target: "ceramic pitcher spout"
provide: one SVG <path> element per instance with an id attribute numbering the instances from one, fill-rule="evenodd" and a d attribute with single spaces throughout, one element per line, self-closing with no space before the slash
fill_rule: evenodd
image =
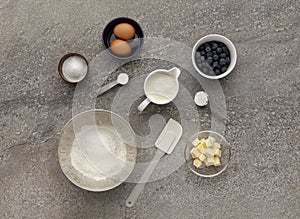
<path id="1" fill-rule="evenodd" d="M 170 75 L 177 79 L 179 76 L 181 72 L 179 68 L 175 67 L 172 68 L 168 70 L 168 71 Z"/>

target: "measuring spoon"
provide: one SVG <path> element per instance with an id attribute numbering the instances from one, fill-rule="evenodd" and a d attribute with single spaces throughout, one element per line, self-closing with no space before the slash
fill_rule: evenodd
<path id="1" fill-rule="evenodd" d="M 97 96 L 99 96 L 112 88 L 119 84 L 122 85 L 124 85 L 128 83 L 129 79 L 128 74 L 124 73 L 120 73 L 122 74 L 119 74 L 117 80 L 114 81 L 108 84 L 103 86 L 100 88 Z"/>

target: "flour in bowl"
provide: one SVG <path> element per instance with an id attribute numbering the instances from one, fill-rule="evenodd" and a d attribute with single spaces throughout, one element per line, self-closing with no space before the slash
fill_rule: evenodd
<path id="1" fill-rule="evenodd" d="M 95 128 L 95 126 L 83 126 L 77 134 L 77 140 L 74 140 L 72 147 L 71 153 L 71 157 L 72 165 L 85 176 L 97 180 L 101 180 L 115 176 L 121 173 L 124 169 L 126 165 L 126 159 L 127 151 L 126 146 L 116 134 L 111 127 L 99 127 Z M 79 140 L 80 144 L 76 141 Z"/>

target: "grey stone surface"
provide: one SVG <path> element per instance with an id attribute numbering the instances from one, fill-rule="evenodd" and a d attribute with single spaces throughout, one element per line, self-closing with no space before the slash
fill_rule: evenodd
<path id="1" fill-rule="evenodd" d="M 298 0 L 284 1 L 262 1 L 258 0 L 242 1 L 231 0 L 225 1 L 205 1 L 189 0 L 182 2 L 170 1 L 127 1 L 123 0 L 81 1 L 41 1 L 24 1 L 2 0 L 0 4 L 0 56 L 1 60 L 0 103 L 0 218 L 262 218 L 300 218 L 299 152 L 300 132 L 299 100 L 300 84 L 299 50 L 300 40 L 300 4 Z M 62 173 L 58 164 L 57 149 L 60 136 L 60 131 L 72 115 L 72 100 L 75 86 L 62 81 L 57 72 L 58 61 L 64 54 L 72 51 L 82 53 L 90 60 L 102 51 L 101 40 L 101 32 L 105 24 L 116 16 L 127 16 L 135 19 L 141 24 L 146 36 L 168 37 L 184 43 L 191 47 L 201 37 L 210 33 L 217 33 L 225 35 L 235 43 L 238 53 L 238 60 L 236 68 L 229 76 L 221 80 L 225 95 L 229 119 L 226 131 L 226 137 L 232 144 L 234 154 L 229 168 L 220 176 L 209 179 L 200 178 L 192 174 L 185 165 L 166 178 L 156 182 L 148 183 L 143 194 L 133 208 L 126 208 L 124 203 L 135 184 L 125 183 L 113 190 L 101 193 L 94 193 L 81 190 L 69 182 Z M 148 62 L 144 60 L 123 67 L 133 73 L 137 67 L 150 71 L 156 67 L 164 67 L 169 65 L 159 61 Z M 104 107 L 110 104 L 113 93 L 106 93 L 97 107 Z M 202 113 L 203 127 L 209 128 L 209 110 L 203 109 Z"/>

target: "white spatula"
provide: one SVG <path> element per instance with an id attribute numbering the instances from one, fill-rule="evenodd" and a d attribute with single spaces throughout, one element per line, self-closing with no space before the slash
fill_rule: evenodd
<path id="1" fill-rule="evenodd" d="M 158 138 L 155 143 L 156 149 L 157 147 L 157 151 L 156 153 L 141 177 L 137 185 L 136 185 L 126 201 L 126 206 L 128 207 L 132 207 L 137 199 L 139 195 L 143 190 L 145 185 L 150 177 L 152 173 L 155 169 L 160 159 L 166 154 L 171 154 L 178 142 L 182 135 L 182 126 L 176 121 L 172 119 L 170 119 L 166 125 Z"/>

